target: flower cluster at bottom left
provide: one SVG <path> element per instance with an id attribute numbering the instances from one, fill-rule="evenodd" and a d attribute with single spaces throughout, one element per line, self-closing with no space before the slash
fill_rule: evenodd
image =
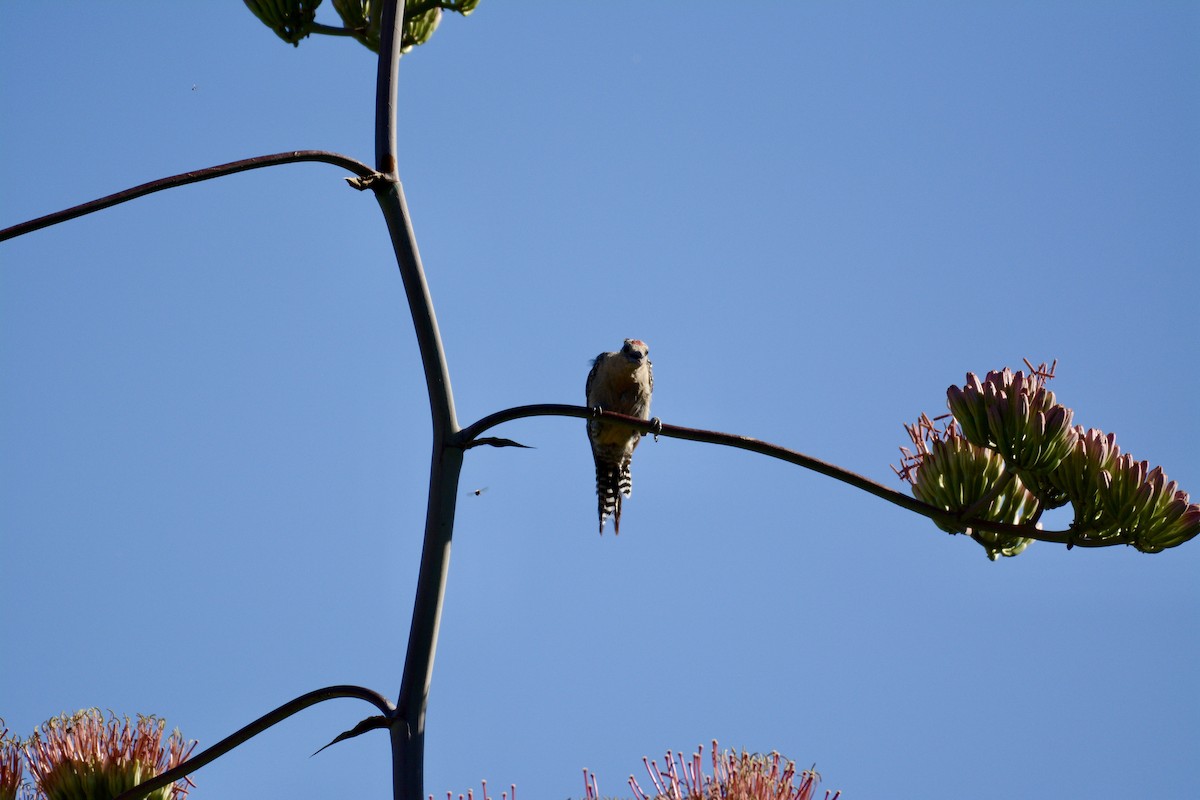
<path id="1" fill-rule="evenodd" d="M 194 750 L 196 742 L 186 742 L 177 729 L 165 737 L 166 722 L 154 716 L 138 716 L 135 723 L 127 717 L 119 719 L 110 712 L 108 718 L 97 708 L 51 718 L 24 741 L 10 735 L 0 719 L 0 800 L 111 800 L 127 790 L 184 762 Z M 145 795 L 148 800 L 184 800 L 192 783 L 186 778 Z M 29 773 L 29 781 L 23 781 L 22 757 Z"/>

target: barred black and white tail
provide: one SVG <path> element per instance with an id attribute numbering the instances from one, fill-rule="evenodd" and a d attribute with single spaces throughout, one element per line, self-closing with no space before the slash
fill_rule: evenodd
<path id="1" fill-rule="evenodd" d="M 611 515 L 614 519 L 614 533 L 619 535 L 622 499 L 631 495 L 632 483 L 628 460 L 623 464 L 606 463 L 597 461 L 596 470 L 599 522 L 599 530 L 602 535 L 605 521 Z"/>

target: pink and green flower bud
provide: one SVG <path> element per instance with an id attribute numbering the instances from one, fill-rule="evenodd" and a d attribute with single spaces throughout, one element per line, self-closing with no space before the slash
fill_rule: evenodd
<path id="1" fill-rule="evenodd" d="M 1128 453 L 1118 457 L 1101 479 L 1103 487 L 1098 494 L 1102 511 L 1097 532 L 1105 538 L 1119 538 L 1143 552 L 1154 553 L 1179 545 L 1200 533 L 1200 505 L 1190 503 L 1188 494 L 1180 490 L 1175 482 L 1169 481 L 1160 467 L 1149 468 L 1147 461 L 1136 462 Z"/>
<path id="2" fill-rule="evenodd" d="M 1031 524 L 1040 510 L 1037 499 L 1026 490 L 1017 476 L 1007 472 L 1003 459 L 995 451 L 972 444 L 952 428 L 943 437 L 935 438 L 927 445 L 910 477 L 914 496 L 928 504 L 943 509 L 959 518 L 966 517 L 1016 525 Z M 953 534 L 966 533 L 985 548 L 989 558 L 994 560 L 999 556 L 1016 556 L 1032 542 L 1029 538 L 972 529 L 965 525 L 936 522 L 941 529 Z"/>
<path id="3" fill-rule="evenodd" d="M 1115 434 L 1106 434 L 1096 429 L 1090 429 L 1085 432 L 1082 426 L 1076 426 L 1076 442 L 1072 450 L 1048 476 L 1048 480 L 1054 488 L 1069 500 L 1075 512 L 1074 529 L 1098 531 L 1103 513 L 1100 501 L 1101 492 L 1106 490 L 1108 478 L 1106 474 L 1113 466 L 1120 454 L 1120 448 L 1115 444 Z"/>
<path id="4" fill-rule="evenodd" d="M 125 717 L 123 725 L 113 715 L 107 722 L 99 709 L 88 709 L 69 716 L 65 714 L 48 720 L 24 745 L 23 750 L 39 795 L 47 800 L 110 800 L 140 783 L 179 765 L 188 758 L 196 742 L 187 745 L 177 730 L 164 740 L 165 721 L 152 716 L 139 716 L 136 725 Z M 145 795 L 148 800 L 184 800 L 191 784 L 185 779 Z"/>
<path id="5" fill-rule="evenodd" d="M 1159 507 L 1153 526 L 1150 531 L 1135 540 L 1134 546 L 1142 552 L 1153 553 L 1181 544 L 1195 537 L 1200 531 L 1200 504 L 1189 503 L 1189 494 L 1178 490 L 1173 498 Z"/>
<path id="6" fill-rule="evenodd" d="M 947 391 L 948 406 L 968 442 L 975 446 L 997 451 L 1003 457 L 1009 470 L 1015 473 L 1040 500 L 1045 507 L 1056 507 L 1067 501 L 1045 478 L 1070 452 L 1078 435 L 1071 425 L 1073 411 L 1055 402 L 1055 394 L 1044 387 L 1046 375 L 1040 371 L 1027 375 L 1007 369 L 989 372 L 982 383 L 974 374 L 968 373 L 966 383 L 962 388 L 951 386 Z"/>

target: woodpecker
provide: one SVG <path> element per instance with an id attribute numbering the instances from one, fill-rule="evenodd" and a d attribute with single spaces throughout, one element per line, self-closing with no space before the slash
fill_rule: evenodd
<path id="1" fill-rule="evenodd" d="M 648 420 L 653 384 L 652 365 L 648 358 L 648 346 L 640 340 L 626 339 L 620 351 L 602 353 L 595 358 L 585 386 L 587 405 L 595 411 L 610 411 Z M 630 496 L 632 484 L 630 470 L 631 457 L 640 440 L 642 434 L 627 427 L 597 419 L 590 419 L 586 425 L 595 462 L 600 534 L 609 515 L 614 516 L 615 532 L 619 534 L 622 499 L 621 495 Z"/>

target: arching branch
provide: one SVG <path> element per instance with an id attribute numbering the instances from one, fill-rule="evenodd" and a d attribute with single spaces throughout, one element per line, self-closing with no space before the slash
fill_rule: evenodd
<path id="1" fill-rule="evenodd" d="M 1028 526 L 1014 525 L 979 519 L 958 519 L 955 515 L 858 474 L 797 451 L 747 436 L 664 424 L 610 412 L 601 412 L 602 417 L 625 424 L 638 431 L 667 437 L 732 447 L 758 453 L 794 464 L 838 480 L 901 507 L 945 524 L 1035 539 L 1053 543 L 1085 547 L 1096 547 L 1111 544 L 1080 538 L 1073 531 L 1047 531 Z M 474 446 L 480 434 L 504 422 L 535 416 L 558 416 L 591 418 L 595 412 L 587 407 L 562 404 L 535 404 L 509 408 L 484 417 L 461 430 L 456 440 L 459 447 L 468 448 Z"/>
<path id="2" fill-rule="evenodd" d="M 151 792 L 180 780 L 269 728 L 306 708 L 331 699 L 356 698 L 371 703 L 389 719 L 393 717 L 395 712 L 394 706 L 380 694 L 364 687 L 349 685 L 334 685 L 304 694 L 282 705 L 174 768 L 147 780 L 117 796 L 114 800 L 138 800 Z"/>
<path id="3" fill-rule="evenodd" d="M 94 200 L 0 230 L 0 242 L 101 210 L 163 190 L 250 170 L 283 164 L 303 162 L 322 162 L 341 167 L 364 179 L 369 178 L 376 173 L 370 167 L 352 158 L 331 152 L 315 150 L 303 150 L 260 156 L 175 175 L 146 183 Z"/>

